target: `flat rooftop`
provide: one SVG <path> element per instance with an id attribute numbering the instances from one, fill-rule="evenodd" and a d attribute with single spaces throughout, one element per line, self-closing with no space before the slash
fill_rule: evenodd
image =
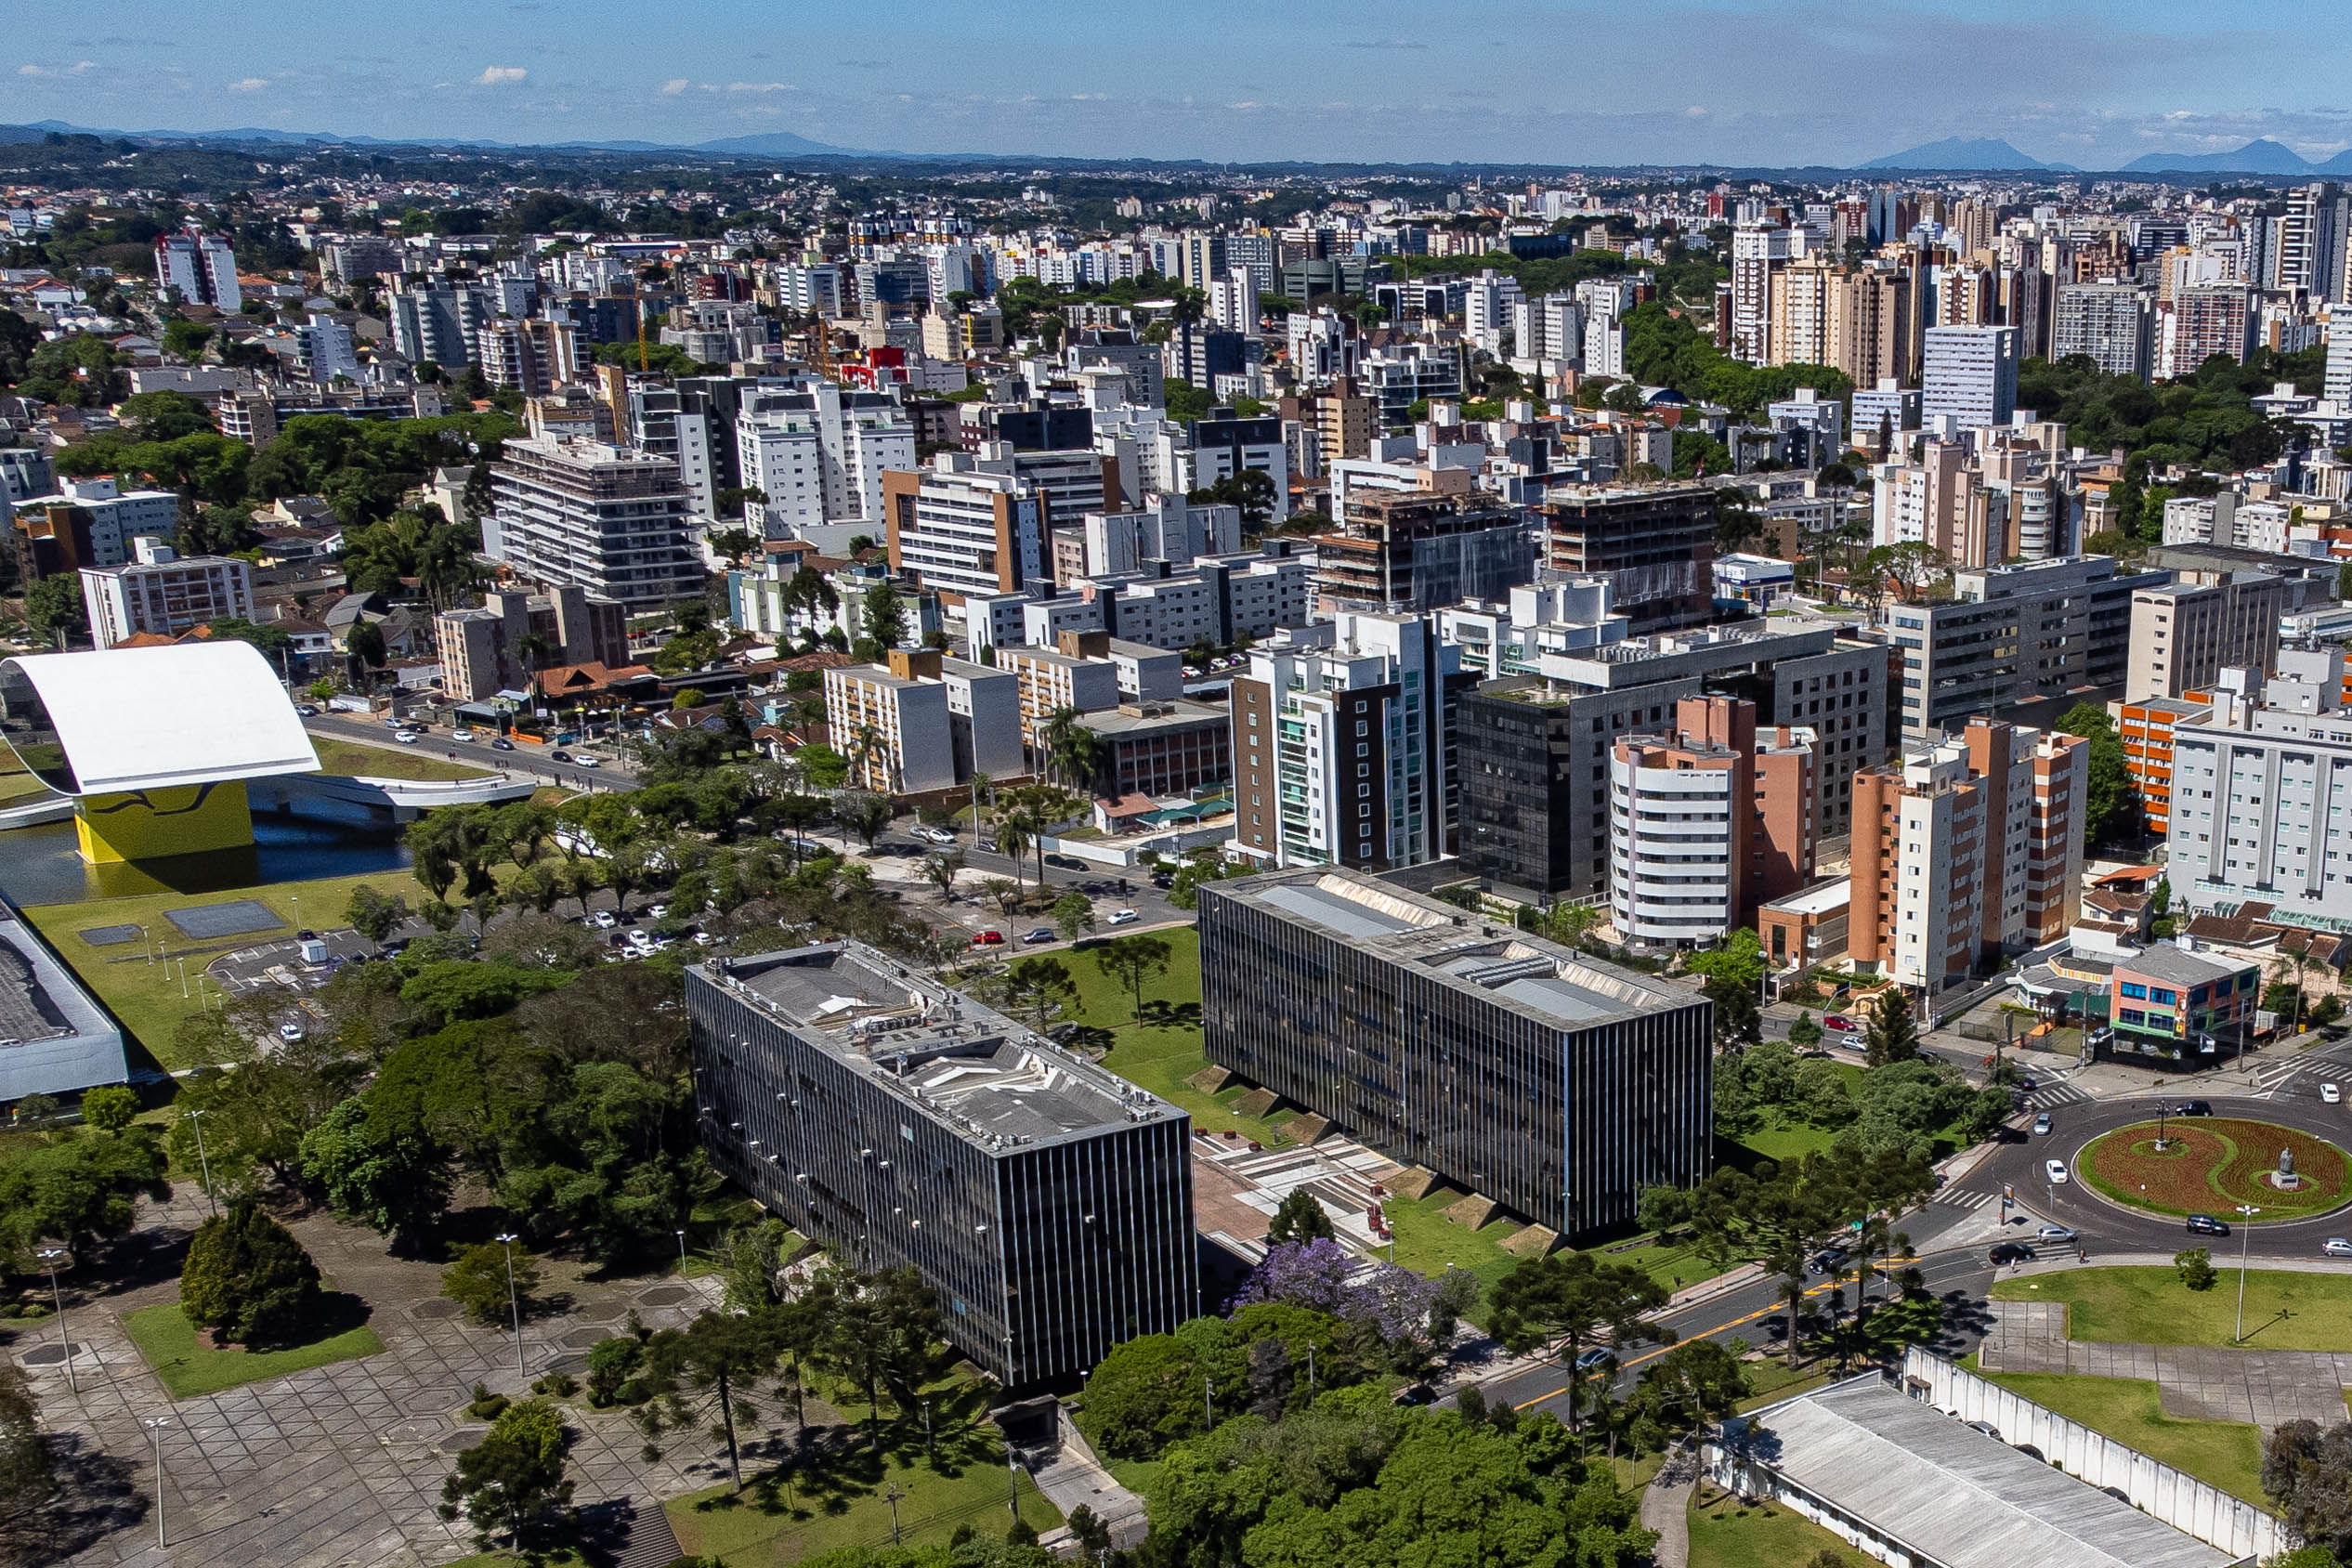
<path id="1" fill-rule="evenodd" d="M 1666 1009 L 1699 1005 L 1701 999 L 1692 991 L 1649 978 L 1361 873 L 1336 869 L 1300 869 L 1212 884 L 1216 896 L 1256 905 L 1317 927 L 1390 962 L 1422 967 L 1452 986 L 1484 992 L 1493 1002 L 1553 1026 L 1575 1027 Z"/>
<path id="2" fill-rule="evenodd" d="M 1183 1115 L 1181 1111 L 993 1010 L 860 943 L 838 942 L 711 964 L 702 971 L 711 980 L 775 1017 L 804 1041 L 864 1075 L 887 1083 L 932 1116 L 996 1153 L 1050 1139 Z"/>
<path id="3" fill-rule="evenodd" d="M 62 1097 L 91 1086 L 125 1081 L 127 1067 L 123 1036 L 107 1013 L 38 936 L 5 902 L 0 902 L 0 1099 L 13 1100 L 39 1092 Z"/>
<path id="4" fill-rule="evenodd" d="M 2227 1568 L 2237 1560 L 1921 1401 L 1911 1399 L 1875 1375 L 1840 1383 L 1769 1407 L 1750 1418 L 1773 1440 L 1770 1468 L 1930 1561 L 1955 1568 Z"/>
<path id="5" fill-rule="evenodd" d="M 1139 706 L 1130 705 L 1082 714 L 1078 722 L 1089 729 L 1109 738 L 1158 728 L 1206 723 L 1227 724 L 1230 717 L 1226 709 L 1187 699 L 1157 699 Z"/>

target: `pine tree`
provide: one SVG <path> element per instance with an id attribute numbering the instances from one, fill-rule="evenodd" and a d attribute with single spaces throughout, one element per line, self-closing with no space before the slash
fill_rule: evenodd
<path id="1" fill-rule="evenodd" d="M 1270 1223 L 1267 1235 L 1268 1245 L 1305 1243 L 1319 1238 L 1329 1238 L 1335 1235 L 1331 1222 L 1313 1195 L 1303 1187 L 1295 1189 L 1281 1201 Z"/>
<path id="2" fill-rule="evenodd" d="M 201 1224 L 191 1244 L 181 1280 L 181 1306 L 191 1325 L 213 1329 L 219 1339 L 235 1342 L 283 1342 L 295 1339 L 316 1318 L 320 1292 L 320 1271 L 297 1239 L 251 1197 L 234 1199 L 228 1211 Z"/>
<path id="3" fill-rule="evenodd" d="M 1918 1037 L 1908 997 L 1898 987 L 1891 987 L 1881 993 L 1872 1012 L 1866 1036 L 1866 1062 L 1871 1066 L 1913 1060 L 1918 1056 Z"/>

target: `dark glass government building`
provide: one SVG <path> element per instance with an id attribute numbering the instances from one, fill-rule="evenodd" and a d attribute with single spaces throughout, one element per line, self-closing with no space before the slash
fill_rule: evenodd
<path id="1" fill-rule="evenodd" d="M 1640 1191 L 1651 1185 L 1691 1186 L 1709 1173 L 1711 1148 L 1711 1005 L 1698 994 L 1604 962 L 1359 872 L 1306 869 L 1199 886 L 1199 928 L 1207 1052 L 1211 1062 L 1314 1112 L 1402 1162 L 1425 1168 L 1577 1243 L 1633 1222 Z"/>
<path id="2" fill-rule="evenodd" d="M 702 1141 L 714 1164 L 778 1216 L 868 1271 L 912 1265 L 935 1292 L 947 1339 L 1008 1388 L 1052 1382 L 1089 1371 L 1112 1346 L 1196 1316 L 1198 1286 L 1186 1113 L 860 943 L 831 943 L 693 968 L 686 977 Z"/>

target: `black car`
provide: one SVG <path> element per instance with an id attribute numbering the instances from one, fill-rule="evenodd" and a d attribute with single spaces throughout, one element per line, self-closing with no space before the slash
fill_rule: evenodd
<path id="1" fill-rule="evenodd" d="M 549 754 L 549 759 L 554 762 L 560 763 L 569 763 L 573 761 L 572 757 L 568 751 L 561 750 L 554 750 Z"/>
<path id="2" fill-rule="evenodd" d="M 2032 1261 L 2034 1255 L 2032 1247 L 2016 1243 L 2004 1243 L 1993 1246 L 1989 1252 L 1989 1261 L 1994 1266 Z"/>
<path id="3" fill-rule="evenodd" d="M 2228 1223 L 2209 1215 L 2193 1212 L 2187 1217 L 2186 1229 L 2189 1234 L 2214 1236 L 2228 1236 L 2231 1232 Z"/>
<path id="4" fill-rule="evenodd" d="M 2176 1110 L 2175 1114 L 2182 1116 L 2198 1117 L 2213 1117 L 2215 1113 L 2210 1101 L 2199 1099 L 2183 1103 Z"/>
<path id="5" fill-rule="evenodd" d="M 1401 1405 L 1423 1406 L 1434 1404 L 1438 1397 L 1437 1392 L 1425 1383 L 1416 1383 L 1400 1390 L 1394 1397 L 1394 1403 Z"/>

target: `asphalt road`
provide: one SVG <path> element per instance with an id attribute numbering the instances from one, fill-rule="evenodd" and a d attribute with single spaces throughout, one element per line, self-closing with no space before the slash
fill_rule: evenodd
<path id="1" fill-rule="evenodd" d="M 608 743 L 590 742 L 590 754 L 598 756 L 600 766 L 589 770 L 550 760 L 546 748 L 518 744 L 510 751 L 492 748 L 486 738 L 469 742 L 456 741 L 446 725 L 429 729 L 412 748 L 390 741 L 393 731 L 379 719 L 324 712 L 305 718 L 306 726 L 320 736 L 377 745 L 455 761 L 490 770 L 533 776 L 579 789 L 634 787 L 635 777 Z"/>

